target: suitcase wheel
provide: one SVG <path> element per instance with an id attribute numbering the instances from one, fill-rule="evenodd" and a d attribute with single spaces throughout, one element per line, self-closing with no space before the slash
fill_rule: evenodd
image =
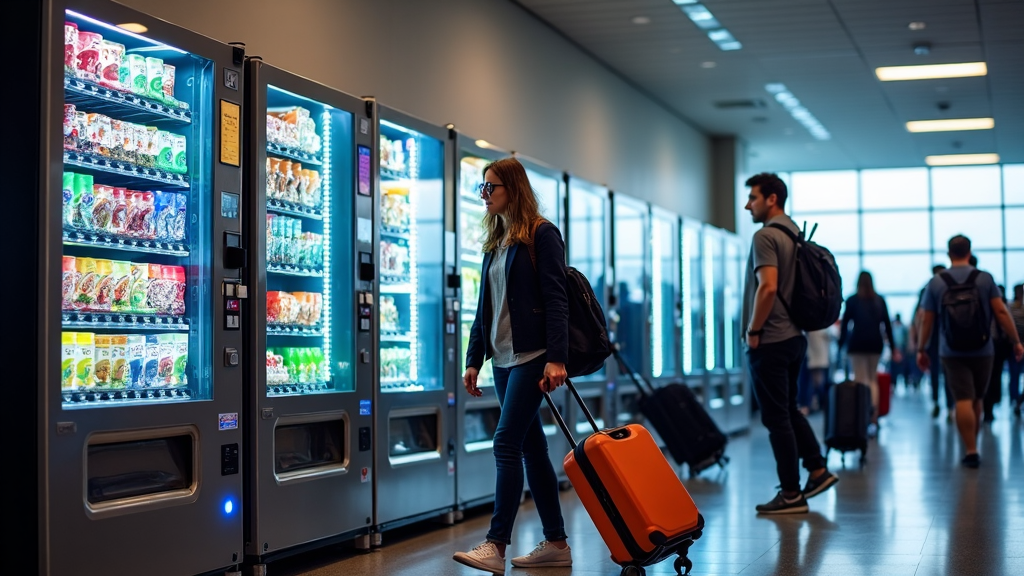
<path id="1" fill-rule="evenodd" d="M 646 576 L 646 572 L 644 568 L 639 565 L 629 565 L 623 566 L 619 576 Z"/>
<path id="2" fill-rule="evenodd" d="M 690 573 L 693 567 L 693 563 L 688 557 L 684 556 L 678 556 L 674 562 L 674 568 L 677 575 L 681 576 L 686 575 Z"/>

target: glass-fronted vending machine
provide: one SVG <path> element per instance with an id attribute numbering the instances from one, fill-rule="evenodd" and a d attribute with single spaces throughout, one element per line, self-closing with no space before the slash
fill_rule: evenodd
<path id="1" fill-rule="evenodd" d="M 242 180 L 243 52 L 108 1 L 76 0 L 55 3 L 44 36 L 52 59 L 43 62 L 43 94 L 51 104 L 43 163 L 49 168 L 43 183 L 43 264 L 50 279 L 43 296 L 47 354 L 39 382 L 44 388 L 44 485 L 43 574 L 120 573 L 195 574 L 242 562 L 242 370 L 245 355 L 239 316 L 249 303 L 229 286 L 241 286 L 243 221 L 238 212 Z"/>
<path id="2" fill-rule="evenodd" d="M 246 556 L 257 566 L 314 542 L 356 537 L 367 547 L 372 515 L 372 485 L 367 481 L 372 467 L 372 405 L 374 374 L 368 358 L 358 359 L 358 350 L 371 350 L 373 339 L 368 312 L 373 294 L 370 281 L 357 280 L 357 254 L 372 254 L 373 175 L 372 170 L 373 136 L 364 101 L 250 58 L 246 68 L 248 106 L 246 192 L 243 211 L 249 224 L 248 244 L 255 265 L 249 268 L 250 316 L 247 337 L 246 389 L 247 441 Z"/>
<path id="3" fill-rule="evenodd" d="M 650 301 L 650 333 L 651 367 L 649 375 L 655 383 L 676 381 L 681 373 L 679 367 L 679 338 L 681 323 L 680 270 L 679 245 L 679 216 L 658 207 L 652 207 L 649 263 L 650 273 L 649 281 Z"/>
<path id="4" fill-rule="evenodd" d="M 609 324 L 609 336 L 613 338 L 615 310 L 610 307 L 611 223 L 611 200 L 608 188 L 569 175 L 568 182 L 567 264 L 576 268 L 588 279 L 604 310 Z M 614 415 L 611 398 L 614 390 L 612 379 L 615 370 L 606 367 L 588 376 L 574 379 L 574 383 L 600 428 L 604 428 L 608 422 L 612 422 Z M 566 421 L 575 434 L 588 434 L 592 432 L 586 417 L 571 398 L 566 397 Z"/>
<path id="5" fill-rule="evenodd" d="M 726 434 L 746 429 L 750 424 L 750 389 L 744 351 L 744 328 L 742 324 L 742 304 L 745 268 L 745 246 L 741 238 L 731 233 L 726 233 L 723 264 L 725 268 L 724 279 L 724 311 L 723 344 L 724 367 L 727 374 L 728 382 L 726 394 L 728 398 L 729 412 Z"/>
<path id="6" fill-rule="evenodd" d="M 652 372 L 654 355 L 651 313 L 650 255 L 654 249 L 649 205 L 620 193 L 614 193 L 612 197 L 613 211 L 612 222 L 614 233 L 612 263 L 615 281 L 612 330 L 620 354 L 630 369 L 649 380 Z M 615 421 L 618 426 L 642 421 L 638 403 L 641 393 L 623 365 L 619 367 L 616 380 L 615 409 Z"/>
<path id="7" fill-rule="evenodd" d="M 379 149 L 374 158 L 379 175 L 377 205 L 373 235 L 376 247 L 376 286 L 379 384 L 375 398 L 374 528 L 377 534 L 387 529 L 441 514 L 448 520 L 454 520 L 456 459 L 456 373 L 461 374 L 456 357 L 458 321 L 454 314 L 457 301 L 454 212 L 451 207 L 453 148 L 447 130 L 381 106 L 375 126 Z"/>
<path id="8" fill-rule="evenodd" d="M 702 261 L 702 225 L 697 221 L 683 217 L 681 226 L 680 245 L 681 291 L 681 326 L 679 347 L 681 354 L 681 365 L 684 382 L 698 397 L 706 408 L 708 395 L 706 388 L 704 330 L 704 291 Z"/>
<path id="9" fill-rule="evenodd" d="M 722 230 L 704 224 L 702 232 L 702 272 L 704 303 L 704 366 L 706 378 L 706 408 L 721 430 L 728 429 L 729 399 L 729 378 L 725 368 L 726 364 L 725 343 L 727 331 L 732 329 L 731 325 L 727 328 L 726 318 L 725 283 L 726 266 L 725 239 Z"/>

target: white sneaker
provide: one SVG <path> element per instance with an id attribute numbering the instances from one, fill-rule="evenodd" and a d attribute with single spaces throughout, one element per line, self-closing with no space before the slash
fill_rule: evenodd
<path id="1" fill-rule="evenodd" d="M 556 547 L 545 540 L 539 543 L 535 549 L 526 555 L 514 558 L 510 561 L 514 567 L 527 568 L 554 567 L 572 567 L 571 550 L 567 545 L 562 549 Z"/>
<path id="2" fill-rule="evenodd" d="M 505 574 L 505 559 L 500 554 L 495 544 L 491 542 L 487 541 L 478 545 L 469 552 L 456 552 L 453 556 L 453 560 L 470 567 L 500 575 Z"/>

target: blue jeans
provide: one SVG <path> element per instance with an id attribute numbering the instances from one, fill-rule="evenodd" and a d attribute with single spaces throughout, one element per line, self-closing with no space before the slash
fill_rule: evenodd
<path id="1" fill-rule="evenodd" d="M 509 368 L 493 368 L 494 384 L 501 407 L 501 413 L 493 440 L 493 450 L 497 471 L 494 511 L 486 540 L 510 545 L 513 526 L 520 504 L 524 485 L 524 463 L 531 493 L 541 519 L 545 539 L 549 541 L 566 540 L 564 523 L 560 508 L 557 477 L 548 455 L 548 446 L 539 415 L 539 410 L 543 397 L 538 384 L 543 376 L 546 357 L 542 356 L 525 364 Z"/>

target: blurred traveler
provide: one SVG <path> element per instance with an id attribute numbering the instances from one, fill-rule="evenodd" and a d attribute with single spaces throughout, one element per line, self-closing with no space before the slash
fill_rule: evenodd
<path id="1" fill-rule="evenodd" d="M 902 361 L 902 352 L 894 345 L 893 332 L 886 303 L 883 297 L 877 294 L 874 288 L 872 276 L 869 272 L 861 271 L 857 284 L 857 292 L 846 300 L 844 312 L 841 322 L 840 348 L 846 345 L 854 374 L 853 380 L 870 387 L 872 400 L 872 423 L 877 424 L 879 393 L 877 378 L 877 369 L 885 344 L 888 343 L 894 360 Z M 883 329 L 886 338 L 883 342 Z"/>
<path id="2" fill-rule="evenodd" d="M 945 398 L 951 421 L 952 419 L 953 398 L 945 384 L 945 380 L 939 359 L 939 336 L 933 331 L 929 337 L 922 341 L 921 336 L 921 327 L 924 315 L 924 311 L 922 307 L 924 297 L 928 284 L 920 290 L 911 328 L 911 337 L 915 342 L 915 351 L 924 347 L 928 356 L 930 369 L 921 372 L 928 372 L 933 406 L 932 417 L 937 419 L 941 410 L 939 402 L 940 389 Z M 932 268 L 933 279 L 948 268 L 940 263 Z"/>
<path id="3" fill-rule="evenodd" d="M 1009 397 L 1015 416 L 1020 417 L 1021 413 L 1021 406 L 1024 400 L 1024 393 L 1021 378 L 1024 373 L 1024 360 L 1017 360 L 1011 355 L 1009 359 Z M 1024 340 L 1024 283 L 1014 286 L 1013 291 L 1014 299 L 1009 308 L 1018 334 L 1018 338 Z"/>
<path id="4" fill-rule="evenodd" d="M 799 405 L 802 412 L 807 415 L 816 408 L 821 409 L 826 408 L 828 390 L 826 386 L 826 382 L 830 368 L 830 355 L 831 337 L 828 329 L 807 332 L 807 351 L 804 362 L 799 385 Z M 815 407 L 815 397 L 818 401 Z"/>
<path id="5" fill-rule="evenodd" d="M 807 498 L 813 497 L 834 485 L 839 479 L 827 470 L 826 463 L 813 430 L 797 404 L 799 371 L 807 349 L 807 341 L 801 330 L 793 324 L 782 300 L 793 297 L 795 280 L 796 245 L 787 233 L 770 225 L 778 223 L 799 234 L 799 227 L 783 212 L 789 190 L 776 174 L 762 173 L 747 179 L 746 186 L 751 188 L 746 206 L 754 222 L 765 225 L 754 234 L 747 270 L 743 312 L 748 357 L 755 395 L 760 405 L 762 423 L 766 426 L 776 462 L 781 489 L 772 500 L 755 508 L 759 514 L 808 513 Z M 805 487 L 801 491 L 799 465 L 801 460 L 810 474 Z"/>
<path id="6" fill-rule="evenodd" d="M 966 236 L 958 235 L 949 240 L 948 251 L 952 267 L 928 283 L 923 302 L 924 312 L 921 329 L 921 341 L 927 341 L 934 329 L 940 335 L 940 357 L 947 380 L 947 384 L 956 401 L 956 424 L 964 446 L 965 454 L 961 464 L 971 469 L 980 466 L 977 444 L 983 400 L 991 375 L 994 349 L 991 339 L 991 321 L 993 316 L 1005 331 L 1012 334 L 1014 358 L 1019 361 L 1024 357 L 1024 348 L 1013 324 L 1013 320 L 1000 295 L 992 276 L 969 265 L 971 254 L 971 242 Z M 927 350 L 919 345 L 916 362 L 924 371 L 930 367 Z"/>
<path id="7" fill-rule="evenodd" d="M 889 369 L 893 379 L 893 386 L 896 386 L 898 380 L 902 380 L 905 387 L 909 388 L 911 384 L 909 367 L 911 363 L 911 354 L 909 350 L 909 332 L 908 328 L 902 321 L 901 314 L 897 313 L 892 323 L 892 348 L 900 352 L 901 357 L 897 362 L 895 354 L 891 355 Z"/>
<path id="8" fill-rule="evenodd" d="M 1012 341 L 1009 336 L 999 325 L 994 317 L 991 322 L 991 332 L 994 351 L 990 381 L 983 400 L 984 422 L 991 422 L 995 420 L 994 407 L 1002 402 L 1002 381 L 1003 369 L 1008 360 L 1012 361 Z M 998 288 L 1001 300 L 1006 303 L 1004 286 L 999 284 Z"/>

